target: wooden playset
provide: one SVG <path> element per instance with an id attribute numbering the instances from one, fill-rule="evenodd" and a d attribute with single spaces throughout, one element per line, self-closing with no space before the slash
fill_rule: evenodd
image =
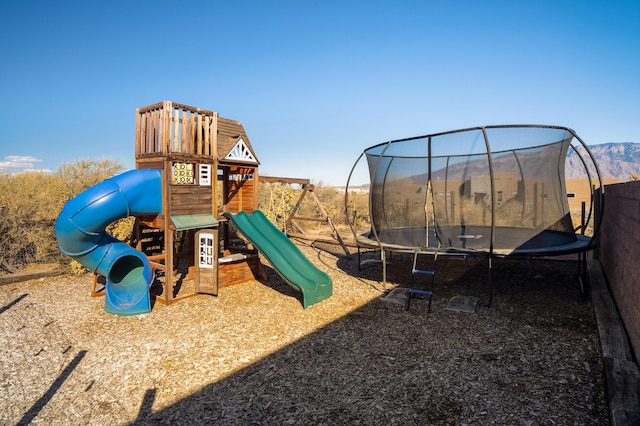
<path id="1" fill-rule="evenodd" d="M 132 244 L 146 255 L 154 269 L 162 272 L 155 276 L 162 283 L 161 288 L 150 288 L 158 302 L 166 304 L 200 293 L 217 294 L 219 287 L 258 278 L 267 279 L 256 250 L 247 247 L 242 239 L 236 238 L 234 231 L 220 214 L 224 211 L 233 212 L 250 212 L 257 208 L 258 172 L 259 162 L 241 122 L 220 117 L 218 113 L 168 101 L 136 109 L 135 158 L 136 169 L 156 169 L 162 172 L 162 213 L 152 217 L 136 217 Z M 195 280 L 195 286 L 187 286 L 186 281 Z M 92 294 L 97 294 L 95 280 Z"/>
<path id="2" fill-rule="evenodd" d="M 159 303 L 166 304 L 202 293 L 217 295 L 219 288 L 251 280 L 267 280 L 258 249 L 283 280 L 302 293 L 302 303 L 305 308 L 332 296 L 332 278 L 312 264 L 304 255 L 258 208 L 259 162 L 241 122 L 220 117 L 216 112 L 167 101 L 136 109 L 135 156 L 136 169 L 108 179 L 84 192 L 66 204 L 56 223 L 56 235 L 62 251 L 95 271 L 92 296 L 105 296 L 105 312 L 121 315 L 135 315 L 149 312 L 151 296 Z M 85 223 L 99 231 L 106 218 L 114 220 L 128 216 L 135 217 L 131 243 L 135 251 L 103 232 L 96 232 L 101 241 L 89 241 L 89 251 L 85 247 Z M 268 182 L 288 180 L 282 183 L 302 183 L 304 190 L 296 207 L 313 188 L 306 179 L 268 178 Z M 334 228 L 316 196 L 312 194 L 324 221 Z M 291 224 L 301 218 L 294 215 L 287 220 Z"/>

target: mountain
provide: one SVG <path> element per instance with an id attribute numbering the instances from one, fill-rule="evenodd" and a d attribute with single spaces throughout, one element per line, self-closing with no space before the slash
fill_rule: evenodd
<path id="1" fill-rule="evenodd" d="M 622 181 L 628 181 L 630 176 L 633 174 L 640 176 L 640 143 L 626 142 L 624 143 L 607 143 L 589 146 L 589 149 L 595 158 L 603 178 L 618 178 Z M 586 176 L 582 163 L 574 150 L 571 149 L 567 157 L 565 174 L 567 178 L 581 178 Z"/>

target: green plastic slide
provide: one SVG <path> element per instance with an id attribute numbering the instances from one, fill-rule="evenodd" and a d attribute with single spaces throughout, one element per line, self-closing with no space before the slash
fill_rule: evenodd
<path id="1" fill-rule="evenodd" d="M 305 308 L 328 298 L 332 295 L 332 280 L 327 274 L 320 270 L 301 252 L 297 246 L 290 241 L 288 237 L 275 227 L 259 209 L 251 213 L 241 212 L 234 214 L 225 211 L 224 216 L 234 223 L 238 229 L 264 256 L 283 279 L 294 288 L 302 292 L 303 296 L 303 304 Z"/>

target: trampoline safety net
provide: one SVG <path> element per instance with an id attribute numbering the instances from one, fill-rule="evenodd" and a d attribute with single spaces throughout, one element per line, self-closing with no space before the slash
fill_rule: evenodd
<path id="1" fill-rule="evenodd" d="M 593 159 L 586 146 L 571 129 L 562 127 L 517 125 L 513 126 L 486 126 L 393 141 L 373 146 L 364 151 L 370 177 L 369 202 L 371 231 L 368 237 L 382 243 L 406 247 L 433 248 L 448 250 L 493 252 L 502 254 L 552 251 L 556 248 L 571 248 L 578 240 L 571 218 L 565 188 L 565 162 L 568 151 L 576 140 L 582 145 L 583 164 Z"/>

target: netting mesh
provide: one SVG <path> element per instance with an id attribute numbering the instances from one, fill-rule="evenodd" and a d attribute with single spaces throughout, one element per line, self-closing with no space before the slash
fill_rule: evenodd
<path id="1" fill-rule="evenodd" d="M 373 235 L 384 243 L 415 247 L 436 247 L 488 251 L 492 249 L 507 250 L 530 249 L 570 243 L 576 239 L 567 201 L 564 177 L 565 160 L 575 134 L 567 128 L 539 126 L 495 126 L 469 129 L 389 142 L 368 148 L 365 153 L 370 175 L 370 204 Z"/>

